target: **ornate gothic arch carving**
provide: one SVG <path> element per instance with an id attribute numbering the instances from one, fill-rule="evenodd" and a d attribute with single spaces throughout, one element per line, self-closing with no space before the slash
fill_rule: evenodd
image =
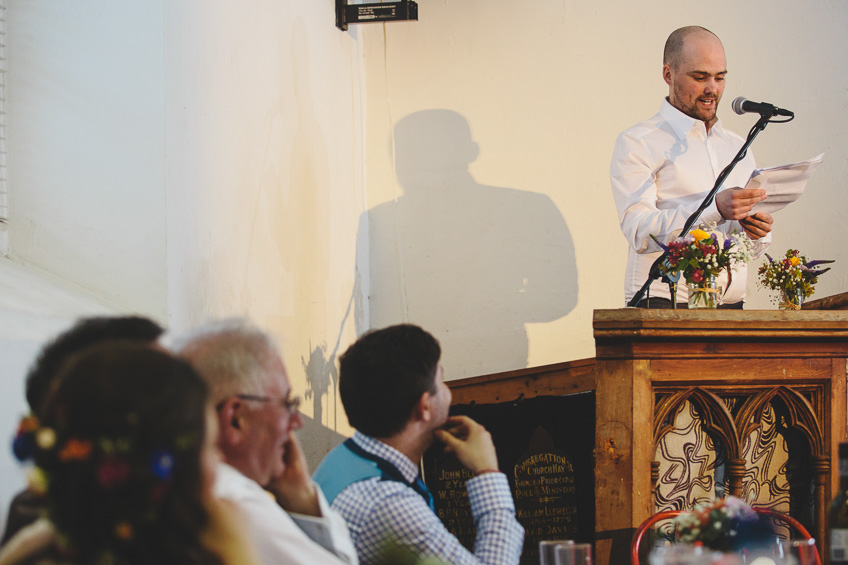
<path id="1" fill-rule="evenodd" d="M 780 386 L 762 392 L 751 397 L 745 403 L 737 416 L 736 423 L 739 438 L 744 438 L 762 426 L 762 419 L 766 406 L 772 404 L 775 399 L 779 399 L 785 407 L 786 425 L 801 432 L 807 441 L 811 451 L 811 455 L 817 457 L 822 456 L 825 452 L 824 439 L 821 432 L 821 428 L 813 408 L 807 400 L 798 392 L 785 386 Z"/>
<path id="2" fill-rule="evenodd" d="M 737 492 L 741 487 L 741 478 L 744 471 L 744 462 L 738 458 L 740 448 L 734 420 L 724 401 L 711 391 L 700 387 L 689 387 L 657 401 L 655 408 L 654 433 L 655 452 L 652 467 L 653 496 L 657 510 L 688 507 L 711 500 L 716 496 Z"/>
<path id="3" fill-rule="evenodd" d="M 688 401 L 697 409 L 701 417 L 703 428 L 717 439 L 721 441 L 730 458 L 739 458 L 740 445 L 735 423 L 723 400 L 713 393 L 700 387 L 691 387 L 673 394 L 659 402 L 655 409 L 654 434 L 654 445 L 667 433 L 673 429 L 675 417 Z"/>

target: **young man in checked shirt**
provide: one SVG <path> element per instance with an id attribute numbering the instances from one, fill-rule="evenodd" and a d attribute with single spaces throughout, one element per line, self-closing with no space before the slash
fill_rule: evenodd
<path id="1" fill-rule="evenodd" d="M 414 325 L 398 325 L 365 334 L 340 357 L 340 394 L 349 422 L 356 430 L 355 435 L 329 453 L 314 475 L 331 505 L 347 522 L 360 562 L 364 565 L 380 562 L 382 552 L 393 545 L 399 545 L 421 558 L 434 558 L 450 564 L 518 564 L 525 532 L 516 519 L 514 506 L 506 476 L 498 471 L 497 458 L 490 434 L 480 425 L 466 417 L 448 417 L 452 394 L 443 381 L 439 344 L 429 333 Z M 419 476 L 420 463 L 424 453 L 436 441 L 442 442 L 475 476 L 465 484 L 478 533 L 472 554 L 447 530 L 432 510 L 432 497 Z"/>

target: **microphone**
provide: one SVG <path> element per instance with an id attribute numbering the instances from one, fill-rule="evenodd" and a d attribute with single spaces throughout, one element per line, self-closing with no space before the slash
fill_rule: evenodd
<path id="1" fill-rule="evenodd" d="M 740 115 L 747 113 L 758 113 L 764 116 L 777 116 L 794 117 L 794 113 L 788 110 L 782 109 L 768 103 L 760 102 L 762 103 L 753 102 L 741 96 L 739 96 L 732 101 L 731 105 L 734 112 Z"/>

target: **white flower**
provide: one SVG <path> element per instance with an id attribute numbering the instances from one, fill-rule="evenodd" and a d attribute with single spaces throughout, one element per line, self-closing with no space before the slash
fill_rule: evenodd
<path id="1" fill-rule="evenodd" d="M 48 450 L 52 448 L 55 444 L 56 440 L 56 435 L 54 430 L 50 428 L 40 428 L 36 434 L 36 442 L 41 449 Z"/>

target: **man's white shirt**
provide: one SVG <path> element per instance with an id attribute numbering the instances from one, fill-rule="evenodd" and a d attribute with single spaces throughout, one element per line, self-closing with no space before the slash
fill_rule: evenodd
<path id="1" fill-rule="evenodd" d="M 650 267 L 662 250 L 649 236 L 654 235 L 661 242 L 666 243 L 678 236 L 689 216 L 696 210 L 713 186 L 718 176 L 734 157 L 745 141 L 740 136 L 723 128 L 719 120 L 707 132 L 704 122 L 685 115 L 664 99 L 659 113 L 621 133 L 617 139 L 610 166 L 611 184 L 622 232 L 629 245 L 625 281 L 625 301 L 629 301 L 647 280 Z M 747 282 L 747 268 L 743 266 L 734 272 L 730 289 L 724 274 L 719 282 L 726 290 L 723 302 L 734 303 L 744 299 Z M 723 221 L 714 201 L 701 215 L 697 224 L 718 223 L 718 231 L 727 236 L 734 231 L 745 233 L 738 221 Z M 735 168 L 723 184 L 723 188 L 744 187 L 756 164 L 749 150 L 747 155 Z M 652 297 L 670 298 L 668 286 L 657 281 L 651 285 L 650 293 Z M 772 238 L 771 234 L 754 242 L 754 255 L 759 256 L 768 246 Z M 681 283 L 677 299 L 683 303 L 688 299 L 685 285 Z"/>
<path id="2" fill-rule="evenodd" d="M 215 495 L 236 505 L 245 519 L 249 533 L 264 564 L 269 565 L 292 564 L 303 565 L 324 564 L 358 564 L 357 556 L 344 521 L 328 504 L 320 488 L 316 485 L 321 513 L 321 517 L 308 516 L 288 513 L 279 506 L 272 494 L 263 489 L 259 484 L 225 463 L 220 463 L 216 471 Z"/>

